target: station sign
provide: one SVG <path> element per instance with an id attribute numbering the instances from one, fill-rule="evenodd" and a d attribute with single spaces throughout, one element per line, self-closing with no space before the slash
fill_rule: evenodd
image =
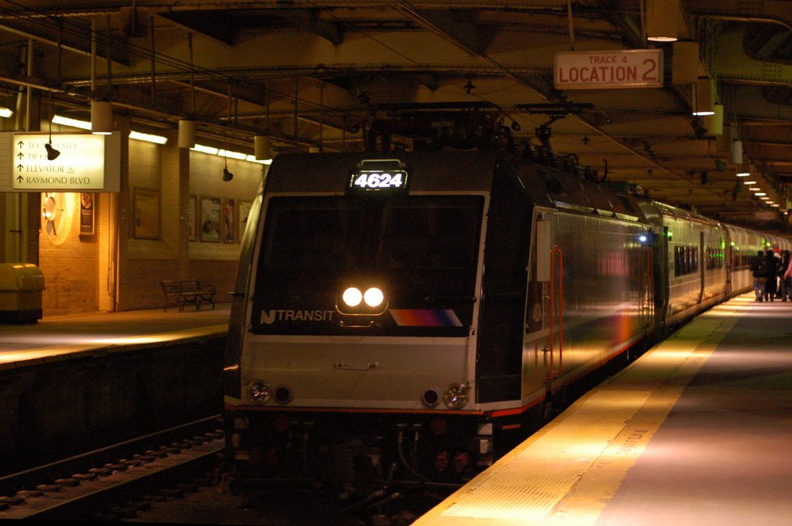
<path id="1" fill-rule="evenodd" d="M 120 192 L 120 139 L 117 134 L 105 136 L 88 133 L 62 133 L 10 132 L 0 134 L 0 159 L 5 159 L 0 164 L 0 191 L 29 192 Z"/>
<path id="2" fill-rule="evenodd" d="M 568 89 L 597 89 L 654 88 L 663 87 L 663 55 L 661 49 L 643 49 L 637 50 L 592 51 L 574 52 L 559 52 L 555 54 L 554 67 L 554 87 L 559 90 Z"/>

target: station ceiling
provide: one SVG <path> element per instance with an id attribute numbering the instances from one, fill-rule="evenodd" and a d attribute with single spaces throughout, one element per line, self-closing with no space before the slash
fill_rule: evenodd
<path id="1" fill-rule="evenodd" d="M 500 2 L 473 1 L 277 0 L 262 1 L 156 0 L 98 1 L 22 0 L 0 2 L 0 104 L 46 120 L 48 112 L 90 121 L 89 100 L 110 100 L 116 113 L 128 116 L 132 127 L 156 133 L 176 129 L 179 119 L 196 119 L 199 142 L 252 151 L 254 135 L 270 135 L 275 152 L 362 149 L 373 122 L 418 114 L 486 118 L 505 128 L 515 141 L 548 147 L 585 167 L 599 180 L 629 183 L 656 199 L 728 221 L 785 227 L 792 183 L 792 0 L 559 0 Z M 581 89 L 559 89 L 554 78 L 556 53 L 588 53 L 659 49 L 664 61 L 661 87 L 585 86 Z M 696 44 L 695 77 L 709 77 L 722 110 L 722 130 L 716 121 L 692 117 L 697 83 L 675 71 L 684 44 L 648 41 L 644 35 L 657 14 L 672 17 L 680 42 Z M 745 185 L 736 172 L 749 168 L 756 185 Z M 41 104 L 25 108 L 24 93 L 36 93 Z M 733 152 L 734 140 L 742 141 L 742 164 Z M 761 187 L 770 203 L 748 187 Z M 657 2 L 661 10 L 646 12 Z"/>

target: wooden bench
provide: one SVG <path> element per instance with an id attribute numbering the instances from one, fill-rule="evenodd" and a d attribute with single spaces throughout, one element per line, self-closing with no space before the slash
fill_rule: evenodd
<path id="1" fill-rule="evenodd" d="M 176 306 L 181 313 L 186 305 L 194 305 L 196 311 L 201 309 L 202 304 L 207 303 L 211 304 L 213 311 L 215 308 L 214 298 L 216 294 L 215 285 L 201 286 L 199 281 L 195 280 L 161 280 L 161 287 L 166 300 L 165 311 L 170 307 Z"/>

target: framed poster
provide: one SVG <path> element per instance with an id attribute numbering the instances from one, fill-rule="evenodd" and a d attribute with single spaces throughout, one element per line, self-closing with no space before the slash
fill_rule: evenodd
<path id="1" fill-rule="evenodd" d="M 242 201 L 241 199 L 238 203 L 238 235 L 241 237 L 245 231 L 247 224 L 248 217 L 252 206 L 252 201 Z"/>
<path id="2" fill-rule="evenodd" d="M 91 235 L 95 233 L 95 197 L 93 193 L 80 193 L 80 235 Z"/>
<path id="3" fill-rule="evenodd" d="M 196 212 L 197 208 L 197 197 L 193 195 L 188 197 L 187 206 L 186 222 L 188 231 L 188 241 L 197 241 L 197 216 Z"/>
<path id="4" fill-rule="evenodd" d="M 220 242 L 221 238 L 221 198 L 201 197 L 200 222 L 200 241 L 205 242 Z"/>
<path id="5" fill-rule="evenodd" d="M 233 199 L 225 199 L 223 206 L 223 241 L 226 243 L 235 243 L 237 239 L 236 235 L 237 231 L 236 224 L 236 201 Z"/>
<path id="6" fill-rule="evenodd" d="M 134 237 L 140 239 L 159 239 L 160 235 L 160 195 L 159 191 L 139 188 L 134 188 L 134 208 L 135 212 L 134 229 Z"/>

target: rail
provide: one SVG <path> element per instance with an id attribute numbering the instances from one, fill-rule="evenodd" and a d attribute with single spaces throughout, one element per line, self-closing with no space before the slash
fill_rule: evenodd
<path id="1" fill-rule="evenodd" d="M 225 445 L 224 432 L 216 428 L 220 414 L 210 417 L 178 426 L 22 472 L 0 477 L 0 493 L 6 496 L 0 508 L 0 519 L 89 520 L 97 511 L 110 508 L 129 499 L 131 495 L 144 494 L 171 483 L 173 473 L 193 471 L 201 474 L 206 466 L 215 466 Z"/>

